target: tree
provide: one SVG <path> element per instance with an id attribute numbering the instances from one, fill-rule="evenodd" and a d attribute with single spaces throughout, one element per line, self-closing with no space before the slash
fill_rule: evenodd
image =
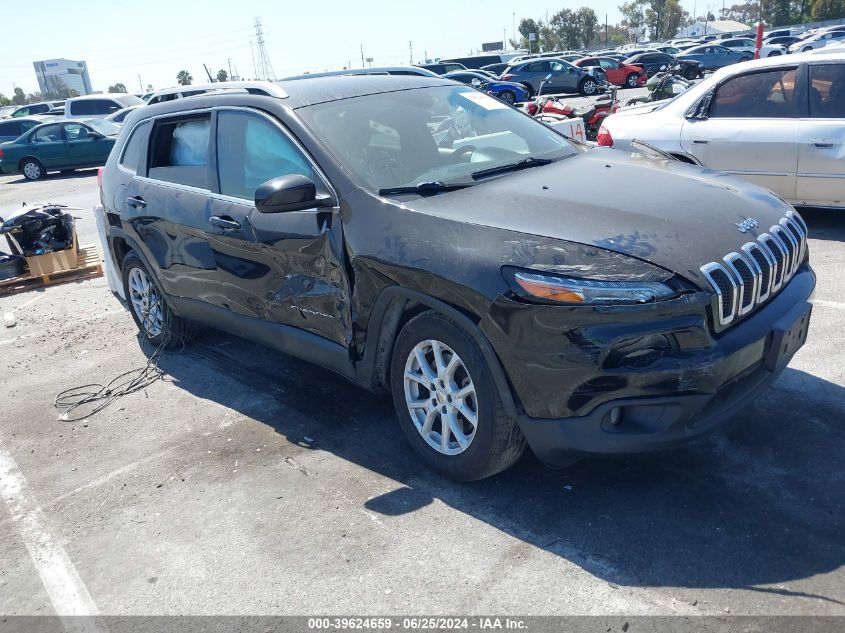
<path id="1" fill-rule="evenodd" d="M 181 70 L 177 75 L 177 83 L 184 86 L 192 84 L 193 78 L 187 70 Z"/>
<path id="2" fill-rule="evenodd" d="M 14 104 L 20 106 L 26 104 L 27 100 L 23 90 L 19 87 L 14 87 L 14 94 L 12 100 Z"/>
<path id="3" fill-rule="evenodd" d="M 128 91 L 124 83 L 120 82 L 115 83 L 115 84 L 108 87 L 108 93 L 127 93 Z"/>
<path id="4" fill-rule="evenodd" d="M 534 42 L 529 47 L 529 33 L 537 33 L 539 37 L 539 26 L 536 21 L 530 18 L 523 18 L 519 24 L 518 30 L 522 37 L 519 44 L 520 48 L 534 48 Z"/>
<path id="5" fill-rule="evenodd" d="M 812 5 L 810 13 L 813 20 L 820 21 L 829 20 L 837 18 L 845 17 L 845 0 L 815 0 Z"/>
<path id="6" fill-rule="evenodd" d="M 623 17 L 621 24 L 628 30 L 630 38 L 636 41 L 645 35 L 646 29 L 646 18 L 644 8 L 644 2 L 641 0 L 633 0 L 618 7 L 618 8 Z"/>
<path id="7" fill-rule="evenodd" d="M 218 82 L 225 82 L 229 79 L 227 71 L 223 69 L 222 69 L 217 72 L 216 78 Z"/>
<path id="8" fill-rule="evenodd" d="M 575 11 L 573 18 L 579 35 L 579 46 L 588 47 L 596 42 L 598 19 L 594 10 L 589 7 L 582 7 Z"/>
<path id="9" fill-rule="evenodd" d="M 9 106 L 13 104 L 11 100 L 1 93 L 0 94 L 0 106 Z"/>

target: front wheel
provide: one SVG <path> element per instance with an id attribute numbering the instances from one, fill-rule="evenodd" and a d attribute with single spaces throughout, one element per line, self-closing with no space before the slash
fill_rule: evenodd
<path id="1" fill-rule="evenodd" d="M 46 173 L 41 163 L 35 159 L 31 158 L 25 160 L 21 165 L 21 171 L 26 179 L 33 181 L 43 178 Z"/>
<path id="2" fill-rule="evenodd" d="M 771 52 L 766 56 L 769 57 L 777 56 L 781 55 L 781 52 L 776 50 Z"/>
<path id="3" fill-rule="evenodd" d="M 638 75 L 634 73 L 630 73 L 626 78 L 626 86 L 630 88 L 636 88 L 638 81 Z"/>
<path id="4" fill-rule="evenodd" d="M 688 67 L 683 74 L 684 78 L 688 80 L 694 80 L 698 75 L 698 70 L 694 67 Z"/>
<path id="5" fill-rule="evenodd" d="M 499 95 L 500 99 L 504 101 L 509 104 L 513 105 L 516 101 L 516 96 L 514 92 L 508 90 L 504 90 Z"/>
<path id="6" fill-rule="evenodd" d="M 525 448 L 525 441 L 515 421 L 505 414 L 499 394 L 484 356 L 472 337 L 442 315 L 429 311 L 414 317 L 400 331 L 393 350 L 390 373 L 390 385 L 395 408 L 403 431 L 413 448 L 433 470 L 458 481 L 472 481 L 487 477 L 506 469 L 518 460 Z"/>
<path id="7" fill-rule="evenodd" d="M 188 323 L 175 315 L 165 301 L 163 293 L 139 256 L 131 250 L 123 260 L 122 271 L 125 295 L 134 321 L 144 336 L 151 344 L 171 349 L 183 345 L 189 335 L 190 329 Z"/>
<path id="8" fill-rule="evenodd" d="M 598 91 L 598 83 L 592 78 L 588 77 L 582 81 L 579 87 L 579 93 L 585 96 L 590 96 L 595 95 Z"/>

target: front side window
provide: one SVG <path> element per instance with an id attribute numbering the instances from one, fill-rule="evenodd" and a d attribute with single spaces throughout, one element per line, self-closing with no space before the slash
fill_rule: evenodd
<path id="1" fill-rule="evenodd" d="M 225 195 L 252 200 L 256 189 L 262 183 L 284 175 L 299 174 L 315 180 L 314 170 L 308 160 L 290 138 L 272 123 L 256 115 L 240 112 L 221 111 L 218 116 L 217 129 L 217 157 L 220 192 Z"/>
<path id="2" fill-rule="evenodd" d="M 34 143 L 53 142 L 61 140 L 60 126 L 57 124 L 53 124 L 49 125 L 45 125 L 34 131 L 29 140 Z"/>
<path id="3" fill-rule="evenodd" d="M 67 123 L 63 125 L 65 134 L 65 138 L 69 141 L 83 140 L 89 138 L 88 129 L 84 126 L 78 123 Z"/>
<path id="4" fill-rule="evenodd" d="M 19 117 L 28 116 L 30 113 L 30 108 L 29 107 L 16 110 L 12 116 L 15 117 Z"/>
<path id="5" fill-rule="evenodd" d="M 505 166 L 529 158 L 556 160 L 573 155 L 578 151 L 570 142 L 543 124 L 523 115 L 497 99 L 461 86 L 444 86 L 355 97 L 301 108 L 299 112 L 305 121 L 324 142 L 342 165 L 358 177 L 363 185 L 375 191 L 396 187 L 412 187 L 424 182 L 435 182 L 473 184 L 479 171 Z"/>
<path id="6" fill-rule="evenodd" d="M 845 63 L 833 63 L 831 64 L 818 64 L 809 66 L 809 80 L 810 84 L 809 105 L 809 113 L 811 118 L 832 118 L 845 119 Z"/>
<path id="7" fill-rule="evenodd" d="M 789 118 L 795 116 L 794 99 L 796 75 L 797 70 L 793 69 L 780 69 L 737 76 L 723 83 L 717 90 L 709 114 L 710 118 Z"/>
<path id="8" fill-rule="evenodd" d="M 612 70 L 618 68 L 618 64 L 612 60 L 606 59 L 605 60 L 601 60 L 600 64 L 602 69 L 607 70 Z"/>

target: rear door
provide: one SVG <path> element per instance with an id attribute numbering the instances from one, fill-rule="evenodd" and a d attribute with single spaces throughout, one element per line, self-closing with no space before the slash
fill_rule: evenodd
<path id="1" fill-rule="evenodd" d="M 32 132 L 29 137 L 29 152 L 38 159 L 45 168 L 61 168 L 67 165 L 67 147 L 62 135 L 61 126 L 57 123 L 41 126 Z"/>
<path id="2" fill-rule="evenodd" d="M 737 174 L 788 199 L 794 199 L 798 156 L 798 105 L 804 93 L 797 66 L 793 66 L 736 75 L 717 86 L 705 120 L 685 120 L 681 134 L 682 148 L 706 167 Z"/>
<path id="3" fill-rule="evenodd" d="M 206 238 L 210 214 L 210 194 L 216 186 L 216 178 L 210 164 L 211 112 L 207 111 L 156 119 L 150 133 L 148 156 L 117 201 L 122 208 L 121 214 L 134 231 L 146 254 L 159 269 L 159 277 L 165 292 L 170 295 L 196 301 L 199 308 L 223 305 L 227 301 L 219 282 L 214 251 Z"/>
<path id="4" fill-rule="evenodd" d="M 316 208 L 284 213 L 261 213 L 254 206 L 255 189 L 264 182 L 288 174 L 304 175 L 316 183 L 318 192 L 332 193 L 330 184 L 294 137 L 278 120 L 264 113 L 244 108 L 223 109 L 216 111 L 218 190 L 211 203 L 211 224 L 207 228 L 207 239 L 215 253 L 221 283 L 227 298 L 227 308 L 241 315 L 270 321 L 308 331 L 347 347 L 351 341 L 350 287 L 344 264 L 342 227 L 338 208 Z"/>
<path id="5" fill-rule="evenodd" d="M 89 135 L 91 131 L 89 127 L 77 122 L 62 123 L 64 136 L 67 142 L 68 166 L 81 166 L 103 165 L 113 144 L 100 139 L 96 140 Z"/>
<path id="6" fill-rule="evenodd" d="M 815 204 L 826 206 L 845 206 L 845 63 L 840 61 L 815 62 L 808 66 L 809 99 L 807 109 L 800 122 L 798 150 L 798 169 L 796 199 L 799 203 Z"/>

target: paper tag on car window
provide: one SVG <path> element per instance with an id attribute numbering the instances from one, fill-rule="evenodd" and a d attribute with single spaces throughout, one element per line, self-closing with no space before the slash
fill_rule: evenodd
<path id="1" fill-rule="evenodd" d="M 507 104 L 488 95 L 478 92 L 461 92 L 461 96 L 481 107 L 487 110 L 506 109 L 510 108 Z"/>

